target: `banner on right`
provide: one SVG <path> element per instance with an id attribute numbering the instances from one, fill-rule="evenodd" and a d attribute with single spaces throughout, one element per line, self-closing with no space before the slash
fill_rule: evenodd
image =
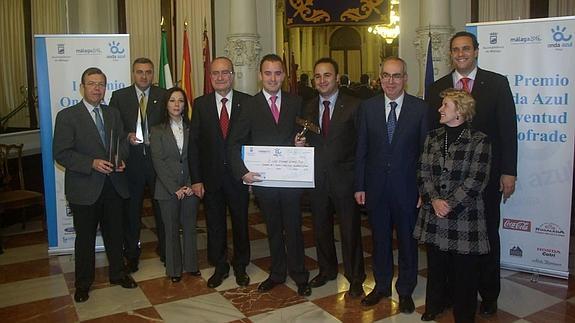
<path id="1" fill-rule="evenodd" d="M 475 34 L 479 43 L 478 65 L 482 68 L 495 71 L 508 77 L 517 110 L 518 139 L 518 176 L 515 194 L 501 207 L 501 267 L 568 278 L 570 223 L 572 210 L 573 168 L 575 123 L 572 119 L 575 95 L 575 52 L 574 47 L 575 17 L 565 17 L 472 24 L 467 25 L 467 30 Z"/>

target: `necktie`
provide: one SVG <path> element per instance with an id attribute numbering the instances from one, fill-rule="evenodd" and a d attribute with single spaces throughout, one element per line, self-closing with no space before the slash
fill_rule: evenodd
<path id="1" fill-rule="evenodd" d="M 149 144 L 149 134 L 148 129 L 147 116 L 146 112 L 147 102 L 145 94 L 145 92 L 142 92 L 142 93 L 139 104 L 141 121 L 142 132 L 144 144 Z M 144 152 L 145 154 L 145 150 L 144 148 Z"/>
<path id="2" fill-rule="evenodd" d="M 228 133 L 229 123 L 229 117 L 226 106 L 226 102 L 229 100 L 226 98 L 222 98 L 221 101 L 222 105 L 219 122 L 222 133 L 224 139 L 226 139 Z"/>
<path id="3" fill-rule="evenodd" d="M 97 107 L 96 106 L 93 110 L 95 116 L 96 126 L 100 136 L 103 144 L 106 146 L 106 141 L 105 130 L 103 120 L 100 113 L 100 109 Z"/>
<path id="4" fill-rule="evenodd" d="M 397 121 L 397 118 L 395 110 L 397 106 L 397 102 L 392 101 L 390 104 L 391 109 L 388 117 L 387 124 L 387 131 L 389 143 L 391 144 L 393 137 L 393 136 Z"/>
<path id="5" fill-rule="evenodd" d="M 322 116 L 322 122 L 321 124 L 322 128 L 321 128 L 324 139 L 325 137 L 326 139 L 329 131 L 330 117 L 330 111 L 329 104 L 330 106 L 330 101 L 326 100 L 322 102 L 324 106 L 324 110 Z"/>
<path id="6" fill-rule="evenodd" d="M 472 80 L 470 78 L 464 77 L 462 78 L 461 79 L 462 85 L 462 89 L 466 91 L 467 93 L 471 93 L 470 84 L 468 83 Z"/>
<path id="7" fill-rule="evenodd" d="M 275 120 L 276 124 L 278 123 L 280 114 L 279 110 L 276 104 L 277 96 L 273 96 L 270 98 L 271 102 L 271 106 L 270 106 L 272 114 Z"/>

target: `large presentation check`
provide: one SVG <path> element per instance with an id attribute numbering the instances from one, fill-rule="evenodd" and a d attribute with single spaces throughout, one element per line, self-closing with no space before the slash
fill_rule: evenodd
<path id="1" fill-rule="evenodd" d="M 256 186 L 275 187 L 312 188 L 315 186 L 314 179 L 314 147 L 262 146 L 242 146 L 242 157 L 245 165 L 249 171 L 259 173 L 261 181 L 251 184 Z"/>

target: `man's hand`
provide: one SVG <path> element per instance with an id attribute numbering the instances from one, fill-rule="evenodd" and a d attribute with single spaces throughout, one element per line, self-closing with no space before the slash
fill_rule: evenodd
<path id="1" fill-rule="evenodd" d="M 355 200 L 358 205 L 365 205 L 365 192 L 363 191 L 359 191 L 361 192 L 355 192 L 354 196 Z"/>
<path id="2" fill-rule="evenodd" d="M 192 184 L 191 189 L 192 193 L 202 200 L 203 197 L 205 192 L 204 187 L 202 182 L 198 183 Z"/>
<path id="3" fill-rule="evenodd" d="M 306 137 L 304 136 L 300 137 L 297 133 L 294 139 L 294 145 L 297 147 L 305 147 L 306 145 Z"/>
<path id="4" fill-rule="evenodd" d="M 260 174 L 255 172 L 249 172 L 242 176 L 242 180 L 249 185 L 255 182 L 259 182 L 261 181 Z"/>
<path id="5" fill-rule="evenodd" d="M 181 189 L 177 189 L 179 190 L 175 192 L 176 196 L 177 196 L 178 200 L 183 200 L 181 199 L 185 198 L 186 194 L 185 193 L 185 189 L 183 188 L 179 188 Z"/>
<path id="6" fill-rule="evenodd" d="M 118 172 L 124 172 L 126 166 L 123 160 L 121 160 L 119 165 L 116 165 L 116 167 L 115 171 Z"/>
<path id="7" fill-rule="evenodd" d="M 108 174 L 114 171 L 113 165 L 114 166 L 111 162 L 105 160 L 99 159 L 94 159 L 92 163 L 92 168 L 97 171 L 104 174 Z"/>
<path id="8" fill-rule="evenodd" d="M 131 145 L 137 145 L 143 142 L 142 141 L 136 137 L 136 133 L 135 133 L 131 132 L 133 133 L 128 133 L 128 140 Z"/>
<path id="9" fill-rule="evenodd" d="M 435 215 L 441 218 L 445 218 L 451 211 L 451 209 L 449 205 L 446 200 L 440 199 L 435 199 L 433 200 L 432 201 L 432 205 L 434 209 L 435 213 Z"/>
<path id="10" fill-rule="evenodd" d="M 502 192 L 503 198 L 503 203 L 506 203 L 507 199 L 511 197 L 515 190 L 516 177 L 511 175 L 506 175 L 502 174 L 500 178 L 500 192 Z"/>

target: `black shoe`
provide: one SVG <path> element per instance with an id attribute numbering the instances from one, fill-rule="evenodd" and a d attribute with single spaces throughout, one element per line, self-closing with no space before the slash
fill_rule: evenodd
<path id="1" fill-rule="evenodd" d="M 439 310 L 441 311 L 425 311 L 421 318 L 422 321 L 431 321 L 435 320 L 437 316 L 443 312 L 443 310 Z"/>
<path id="2" fill-rule="evenodd" d="M 364 293 L 362 283 L 351 283 L 349 290 L 347 291 L 347 295 L 352 298 L 356 298 L 362 296 Z"/>
<path id="3" fill-rule="evenodd" d="M 190 272 L 188 273 L 192 276 L 197 277 L 201 276 L 201 272 L 198 270 L 198 271 Z"/>
<path id="4" fill-rule="evenodd" d="M 316 276 L 310 281 L 309 285 L 314 288 L 320 287 L 324 285 L 329 281 L 336 279 L 337 275 L 332 277 L 329 277 L 320 273 Z"/>
<path id="5" fill-rule="evenodd" d="M 371 292 L 365 297 L 361 300 L 361 304 L 365 306 L 371 306 L 375 305 L 383 298 L 391 296 L 390 294 L 374 290 Z"/>
<path id="6" fill-rule="evenodd" d="M 137 259 L 128 259 L 126 263 L 126 272 L 129 273 L 134 273 L 138 271 L 139 269 L 139 260 Z"/>
<path id="7" fill-rule="evenodd" d="M 241 272 L 235 272 L 235 279 L 238 286 L 248 286 L 250 282 L 250 278 L 245 271 Z"/>
<path id="8" fill-rule="evenodd" d="M 138 285 L 130 275 L 127 275 L 122 278 L 118 280 L 111 280 L 110 283 L 114 285 L 122 285 L 120 286 L 124 288 L 131 289 L 136 288 Z"/>
<path id="9" fill-rule="evenodd" d="M 208 280 L 207 286 L 210 288 L 215 288 L 221 285 L 224 279 L 227 279 L 225 278 L 229 277 L 229 273 L 223 273 L 215 272 Z"/>
<path id="10" fill-rule="evenodd" d="M 278 285 L 282 284 L 284 282 L 278 282 L 274 281 L 270 278 L 269 278 L 264 281 L 258 286 L 258 290 L 261 292 L 265 292 L 270 290 L 277 286 Z"/>
<path id="11" fill-rule="evenodd" d="M 87 301 L 89 298 L 89 290 L 87 289 L 83 289 L 79 288 L 78 290 L 77 288 L 74 294 L 74 298 L 75 302 L 80 303 Z"/>
<path id="12" fill-rule="evenodd" d="M 303 296 L 310 296 L 311 294 L 311 289 L 310 284 L 306 283 L 302 283 L 304 284 L 298 284 L 298 289 L 297 291 L 298 295 Z"/>
<path id="13" fill-rule="evenodd" d="M 485 317 L 489 317 L 493 315 L 497 312 L 497 302 L 495 301 L 482 301 L 479 308 L 479 313 L 480 315 Z"/>
<path id="14" fill-rule="evenodd" d="M 173 276 L 175 277 L 171 277 L 171 281 L 172 283 L 176 283 L 181 281 L 181 276 Z"/>
<path id="15" fill-rule="evenodd" d="M 415 308 L 414 303 L 411 296 L 403 296 L 405 297 L 400 296 L 399 299 L 399 310 L 401 313 L 410 314 L 414 312 Z"/>

